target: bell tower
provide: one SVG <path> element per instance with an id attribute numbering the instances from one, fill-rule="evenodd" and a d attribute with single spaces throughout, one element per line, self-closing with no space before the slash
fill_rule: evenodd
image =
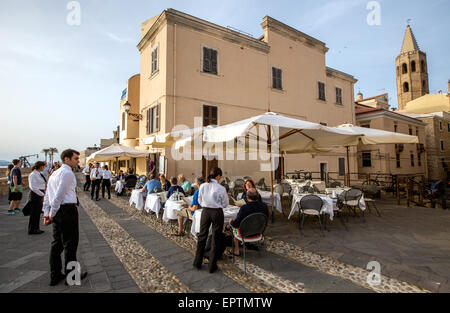
<path id="1" fill-rule="evenodd" d="M 429 93 L 429 86 L 426 54 L 420 50 L 411 28 L 408 24 L 405 34 L 400 54 L 396 59 L 396 76 L 398 100 L 398 106 L 399 110 L 403 110 L 408 102 Z"/>

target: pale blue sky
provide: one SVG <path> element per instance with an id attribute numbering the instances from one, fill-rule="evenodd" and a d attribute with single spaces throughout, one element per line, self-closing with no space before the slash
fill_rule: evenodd
<path id="1" fill-rule="evenodd" d="M 266 14 L 326 43 L 330 50 L 327 54 L 327 65 L 355 76 L 359 80 L 355 87 L 355 94 L 359 89 L 366 96 L 389 92 L 391 106 L 396 107 L 395 58 L 400 52 L 407 19 L 411 19 L 411 26 L 421 49 L 427 53 L 430 79 L 430 92 L 446 91 L 450 72 L 448 57 L 450 49 L 448 37 L 450 4 L 449 0 L 394 0 L 381 0 L 381 26 L 369 26 L 366 21 L 369 12 L 366 8 L 368 0 L 317 0 L 283 1 L 241 0 L 155 1 L 81 0 L 81 26 L 69 26 L 66 22 L 68 1 L 62 0 L 23 1 L 19 0 L 0 0 L 0 117 L 0 159 L 8 160 L 23 155 L 38 153 L 45 147 L 55 146 L 61 151 L 69 147 L 81 150 L 98 143 L 101 138 L 111 138 L 113 129 L 119 124 L 119 100 L 128 78 L 139 72 L 140 57 L 136 46 L 140 37 L 140 23 L 168 8 L 173 8 L 224 26 L 231 26 L 258 37 L 263 33 L 260 24 Z"/>

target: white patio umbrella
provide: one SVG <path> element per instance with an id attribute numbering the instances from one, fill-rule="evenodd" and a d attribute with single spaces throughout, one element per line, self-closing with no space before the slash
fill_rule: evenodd
<path id="1" fill-rule="evenodd" d="M 94 161 L 101 162 L 107 161 L 115 159 L 117 163 L 119 159 L 146 157 L 148 156 L 148 152 L 141 151 L 131 147 L 123 146 L 117 143 L 91 154 L 88 158 L 88 162 Z"/>
<path id="2" fill-rule="evenodd" d="M 357 134 L 362 134 L 356 144 L 348 145 L 346 146 L 347 152 L 347 160 L 348 182 L 349 187 L 350 185 L 350 180 L 349 157 L 349 146 L 354 146 L 359 144 L 366 145 L 391 144 L 410 144 L 419 143 L 418 137 L 399 133 L 369 128 L 355 126 L 351 124 L 344 124 L 336 127 L 337 129 L 346 131 L 350 133 Z"/>
<path id="3" fill-rule="evenodd" d="M 354 145 L 358 143 L 360 134 L 354 134 L 347 131 L 329 127 L 319 124 L 283 116 L 269 111 L 268 113 L 240 121 L 204 131 L 203 141 L 217 143 L 248 138 L 254 140 L 259 144 L 263 143 L 267 144 L 267 151 L 270 156 L 270 170 L 272 201 L 272 223 L 274 219 L 273 203 L 274 201 L 272 157 L 272 152 L 274 147 L 281 153 L 291 154 L 315 151 L 321 151 L 335 147 Z M 260 133 L 261 127 L 266 133 Z"/>

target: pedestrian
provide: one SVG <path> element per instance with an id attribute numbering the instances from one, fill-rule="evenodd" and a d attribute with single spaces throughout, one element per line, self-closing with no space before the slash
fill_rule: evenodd
<path id="1" fill-rule="evenodd" d="M 105 198 L 105 188 L 106 188 L 108 195 L 108 199 L 111 199 L 110 191 L 111 187 L 111 180 L 112 174 L 107 165 L 105 165 L 103 166 L 102 177 L 102 197 Z"/>
<path id="2" fill-rule="evenodd" d="M 22 183 L 22 176 L 21 172 L 20 167 L 22 163 L 19 159 L 14 159 L 12 162 L 14 166 L 10 174 L 11 183 L 10 188 L 11 194 L 10 198 L 11 200 L 8 211 L 8 215 L 13 215 L 17 212 L 20 212 L 19 205 L 22 199 L 22 194 L 23 190 Z"/>
<path id="3" fill-rule="evenodd" d="M 92 169 L 93 166 L 92 163 L 88 163 L 90 164 L 84 168 L 82 172 L 85 176 L 85 183 L 83 187 L 84 192 L 85 191 L 89 191 L 90 185 L 91 187 L 90 173 Z"/>
<path id="4" fill-rule="evenodd" d="M 44 162 L 45 166 L 43 171 L 42 172 L 42 173 L 47 181 L 48 181 L 48 179 L 50 172 L 50 166 L 45 160 Z"/>
<path id="5" fill-rule="evenodd" d="M 23 211 L 25 215 L 25 208 L 28 207 L 29 215 L 28 235 L 41 234 L 45 232 L 40 229 L 39 222 L 40 224 L 40 216 L 42 212 L 43 204 L 47 181 L 42 173 L 45 167 L 45 163 L 41 161 L 37 161 L 32 168 L 32 172 L 29 176 L 29 186 L 30 190 L 28 203 L 25 206 Z"/>
<path id="6" fill-rule="evenodd" d="M 95 200 L 98 201 L 100 200 L 99 195 L 100 188 L 102 179 L 102 171 L 100 167 L 100 163 L 96 162 L 98 163 L 95 163 L 95 166 L 91 171 L 90 177 L 91 181 L 91 200 L 94 200 L 94 192 L 96 197 Z"/>
<path id="7" fill-rule="evenodd" d="M 79 163 L 79 152 L 69 149 L 62 152 L 61 159 L 64 163 L 59 171 L 57 171 L 49 178 L 48 185 L 44 200 L 44 225 L 48 225 L 53 224 L 53 240 L 51 244 L 50 257 L 50 286 L 54 286 L 64 279 L 71 269 L 66 266 L 71 262 L 77 262 L 76 256 L 79 238 L 78 201 L 76 194 L 76 187 L 77 183 L 73 170 Z M 65 259 L 64 274 L 62 272 L 62 265 L 61 254 L 64 250 Z M 78 276 L 83 280 L 87 275 L 86 271 Z M 75 269 L 81 269 L 78 265 Z"/>
<path id="8" fill-rule="evenodd" d="M 14 167 L 13 163 L 9 164 L 6 171 L 8 187 L 8 198 L 9 204 L 10 204 L 12 200 L 11 197 L 11 188 L 12 184 L 11 175 L 10 175 L 12 170 Z M 9 213 L 9 210 L 8 211 Z"/>
<path id="9" fill-rule="evenodd" d="M 163 190 L 167 192 L 170 188 L 171 187 L 171 183 L 167 180 L 164 174 L 160 174 L 160 180 L 162 187 Z"/>
<path id="10" fill-rule="evenodd" d="M 222 170 L 219 168 L 212 168 L 206 182 L 199 187 L 198 201 L 203 210 L 201 216 L 200 232 L 198 237 L 196 253 L 193 265 L 196 269 L 201 269 L 206 244 L 211 224 L 212 226 L 212 245 L 209 257 L 209 272 L 212 273 L 217 270 L 217 260 L 220 256 L 218 251 L 222 251 L 223 241 L 223 235 L 224 217 L 223 208 L 227 207 L 229 203 L 228 196 L 225 187 L 224 187 L 218 183 L 222 177 Z"/>

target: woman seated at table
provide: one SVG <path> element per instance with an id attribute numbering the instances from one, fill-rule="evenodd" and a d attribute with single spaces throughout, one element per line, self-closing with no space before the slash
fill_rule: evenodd
<path id="1" fill-rule="evenodd" d="M 183 194 L 184 196 L 185 194 L 185 193 L 182 187 L 178 186 L 178 181 L 176 177 L 171 177 L 170 181 L 172 186 L 169 189 L 166 196 L 166 199 L 169 200 L 171 195 L 174 193 L 178 192 Z"/>
<path id="2" fill-rule="evenodd" d="M 157 179 L 154 173 L 151 173 L 149 176 L 149 180 L 147 181 L 142 189 L 142 192 L 147 192 L 148 194 L 156 192 L 154 191 L 157 190 L 162 190 L 161 182 Z"/>
<path id="3" fill-rule="evenodd" d="M 243 192 L 242 199 L 246 202 L 244 203 L 248 204 L 247 193 L 247 191 L 253 188 L 256 189 L 256 186 L 253 180 L 249 179 L 245 181 L 244 185 L 244 189 L 245 191 Z M 260 194 L 258 192 L 258 201 L 262 202 L 262 199 Z"/>
<path id="4" fill-rule="evenodd" d="M 170 188 L 171 187 L 171 183 L 167 180 L 164 174 L 160 174 L 160 180 L 162 187 L 163 190 L 167 192 Z"/>
<path id="5" fill-rule="evenodd" d="M 233 233 L 238 233 L 240 224 L 247 216 L 257 213 L 262 213 L 269 217 L 267 205 L 263 203 L 259 200 L 261 197 L 256 189 L 257 188 L 251 188 L 247 190 L 247 197 L 248 203 L 242 206 L 239 211 L 235 219 L 230 219 L 229 223 L 225 228 L 229 230 L 231 225 L 233 229 Z M 240 256 L 239 245 L 239 241 L 235 238 L 233 238 L 235 243 L 234 244 L 234 251 L 230 251 L 236 256 Z"/>
<path id="6" fill-rule="evenodd" d="M 205 179 L 202 177 L 198 177 L 196 181 L 196 184 L 198 188 L 194 193 L 192 203 L 189 207 L 183 209 L 177 212 L 178 222 L 178 232 L 173 235 L 178 236 L 184 236 L 183 227 L 184 219 L 188 217 L 191 221 L 193 218 L 194 213 L 200 206 L 198 200 L 199 189 L 202 184 L 205 183 Z"/>

